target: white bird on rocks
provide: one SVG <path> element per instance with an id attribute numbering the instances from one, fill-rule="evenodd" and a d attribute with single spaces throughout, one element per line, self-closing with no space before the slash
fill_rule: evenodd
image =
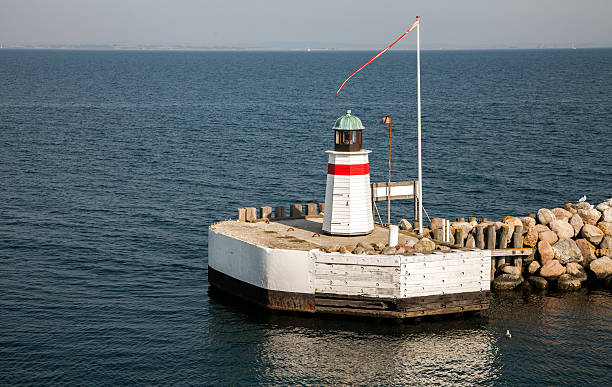
<path id="1" fill-rule="evenodd" d="M 505 335 L 507 339 L 510 339 L 511 338 L 511 334 L 509 330 L 507 330 Z"/>
<path id="2" fill-rule="evenodd" d="M 585 202 L 587 198 L 586 195 L 582 196 L 578 201 L 578 202 L 582 203 L 580 202 Z"/>

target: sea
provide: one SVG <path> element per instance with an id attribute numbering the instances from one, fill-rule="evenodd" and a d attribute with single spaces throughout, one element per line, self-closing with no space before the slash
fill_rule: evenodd
<path id="1" fill-rule="evenodd" d="M 237 217 L 237 208 L 324 201 L 327 151 L 333 147 L 333 122 L 349 109 L 364 122 L 364 147 L 370 150 L 371 181 L 387 180 L 389 128 L 380 119 L 391 115 L 391 172 L 393 182 L 417 179 L 416 53 L 391 50 L 350 80 L 334 102 L 334 94 L 342 81 L 375 53 L 364 51 L 250 52 L 0 50 L 0 385 L 517 385 L 612 385 L 612 293 L 604 289 L 569 293 L 495 293 L 489 310 L 479 316 L 395 322 L 268 312 L 252 308 L 210 290 L 207 275 L 207 231 L 212 223 Z M 586 197 L 594 205 L 612 196 L 612 49 L 425 51 L 421 52 L 423 203 L 430 218 L 523 216 Z M 413 219 L 411 200 L 391 202 L 392 220 Z M 387 207 L 380 201 L 379 209 L 384 218 Z"/>

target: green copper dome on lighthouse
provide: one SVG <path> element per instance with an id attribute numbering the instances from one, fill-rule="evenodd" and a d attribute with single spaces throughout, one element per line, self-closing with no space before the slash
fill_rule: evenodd
<path id="1" fill-rule="evenodd" d="M 351 115 L 351 109 L 347 110 L 345 115 L 340 116 L 336 121 L 333 127 L 334 130 L 360 130 L 365 129 L 361 121 L 357 116 Z"/>

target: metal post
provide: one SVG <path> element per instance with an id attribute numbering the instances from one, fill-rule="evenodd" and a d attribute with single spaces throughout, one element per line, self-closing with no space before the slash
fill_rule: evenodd
<path id="1" fill-rule="evenodd" d="M 389 125 L 389 139 L 388 160 L 388 187 L 387 191 L 388 205 L 388 225 L 390 225 L 390 207 L 391 199 L 390 201 L 391 181 L 391 121 L 390 116 L 388 121 Z"/>
<path id="2" fill-rule="evenodd" d="M 420 19 L 417 28 L 417 116 L 418 138 L 418 169 L 419 191 L 419 234 L 423 236 L 422 211 L 423 213 L 422 192 L 422 180 L 421 149 L 421 104 L 420 81 Z M 416 17 L 419 19 L 419 16 Z"/>

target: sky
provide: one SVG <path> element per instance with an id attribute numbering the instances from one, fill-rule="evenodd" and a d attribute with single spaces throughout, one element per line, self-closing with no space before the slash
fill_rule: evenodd
<path id="1" fill-rule="evenodd" d="M 301 0 L 86 0 L 0 0 L 0 43 L 31 45 L 57 44 L 78 45 L 153 45 L 252 48 L 326 48 L 371 49 L 384 47 L 402 33 L 414 21 L 416 14 L 421 16 L 421 39 L 423 49 L 566 47 L 573 44 L 577 47 L 612 47 L 612 0 L 606 0 L 438 0 L 419 1 L 403 0 Z M 403 40 L 398 48 L 409 48 Z"/>

